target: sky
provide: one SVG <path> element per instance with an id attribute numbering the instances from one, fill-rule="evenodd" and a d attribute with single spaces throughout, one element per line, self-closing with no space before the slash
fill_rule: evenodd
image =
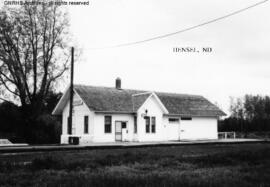
<path id="1" fill-rule="evenodd" d="M 68 6 L 71 27 L 70 30 L 76 43 L 75 54 L 78 48 L 83 49 L 79 59 L 75 63 L 74 83 L 81 84 L 114 87 L 116 78 L 120 77 L 122 81 L 122 89 L 133 89 L 202 95 L 228 113 L 229 103 L 229 96 L 238 97 L 248 94 L 254 94 L 269 95 L 270 91 L 270 21 L 270 1 L 234 16 L 173 36 L 136 45 L 115 48 L 107 47 L 125 43 L 134 42 L 177 31 L 217 18 L 259 2 L 259 0 L 178 0 L 90 0 L 88 5 Z M 212 47 L 212 53 L 193 53 L 173 52 L 173 47 L 194 47 L 199 50 L 204 47 Z M 67 80 L 63 88 L 69 84 Z"/>

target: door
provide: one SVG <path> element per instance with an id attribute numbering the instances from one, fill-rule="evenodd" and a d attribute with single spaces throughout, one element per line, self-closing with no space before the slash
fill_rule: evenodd
<path id="1" fill-rule="evenodd" d="M 115 121 L 115 141 L 122 141 L 122 122 L 117 121 L 116 123 Z"/>
<path id="2" fill-rule="evenodd" d="M 183 121 L 181 121 L 180 130 L 180 140 L 185 140 L 196 139 L 196 134 L 199 134 L 201 131 L 201 129 L 197 128 L 197 125 L 192 123 L 191 119 L 190 121 L 181 120 Z"/>
<path id="3" fill-rule="evenodd" d="M 118 141 L 127 141 L 128 139 L 128 135 L 127 122 L 117 121 L 116 120 L 115 127 L 115 140 Z"/>
<path id="4" fill-rule="evenodd" d="M 128 134 L 127 123 L 125 122 L 120 123 L 122 124 L 122 141 L 127 141 L 128 139 Z"/>
<path id="5" fill-rule="evenodd" d="M 167 129 L 167 139 L 170 140 L 179 140 L 179 122 L 171 122 L 171 123 L 169 122 L 166 127 Z"/>

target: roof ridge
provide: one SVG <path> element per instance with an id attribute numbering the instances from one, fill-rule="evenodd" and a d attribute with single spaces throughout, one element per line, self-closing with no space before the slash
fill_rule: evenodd
<path id="1" fill-rule="evenodd" d="M 79 86 L 86 87 L 97 88 L 112 89 L 119 90 L 120 89 L 118 89 L 114 87 L 104 86 L 98 86 L 90 85 L 78 84 L 74 84 L 74 86 Z M 143 92 L 147 92 L 145 90 L 141 90 L 131 89 L 121 89 L 120 90 L 125 91 L 132 91 Z"/>
<path id="2" fill-rule="evenodd" d="M 201 95 L 191 94 L 184 93 L 168 92 L 153 91 L 149 91 L 136 89 L 120 89 L 123 91 L 131 91 L 142 92 L 143 95 L 145 92 L 145 94 L 147 93 L 164 94 L 175 95 L 186 96 L 201 97 L 206 98 Z M 115 87 L 103 86 L 88 85 L 82 84 L 74 84 L 74 86 L 81 86 L 86 87 L 99 88 L 110 89 L 114 89 L 118 90 Z M 138 95 L 141 94 L 141 93 L 137 93 Z M 132 96 L 135 95 L 137 94 L 132 94 Z"/>
<path id="3" fill-rule="evenodd" d="M 151 94 L 154 92 L 148 91 L 144 92 L 135 94 L 132 94 L 132 97 L 138 96 L 142 95 Z"/>
<path id="4" fill-rule="evenodd" d="M 204 97 L 201 95 L 191 94 L 183 93 L 169 92 L 154 92 L 157 94 L 165 94 L 170 95 L 174 95 L 178 96 L 176 95 L 183 96 L 187 96 L 200 97 Z"/>

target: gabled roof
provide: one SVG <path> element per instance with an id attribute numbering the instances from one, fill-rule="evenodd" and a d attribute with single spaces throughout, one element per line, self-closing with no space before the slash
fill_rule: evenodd
<path id="1" fill-rule="evenodd" d="M 138 90 L 123 89 L 119 89 L 107 87 L 101 87 L 78 85 L 74 85 L 74 90 L 82 99 L 89 108 L 91 110 L 97 112 L 105 112 L 128 113 L 135 113 L 146 100 L 153 92 L 149 92 Z M 168 112 L 168 115 L 196 116 L 222 116 L 226 114 L 217 107 L 202 96 L 182 94 L 163 93 L 159 92 L 154 92 L 164 106 Z M 59 103 L 52 114 L 61 114 L 62 106 L 64 105 Z M 65 102 L 67 99 L 61 99 L 60 101 Z M 67 97 L 68 94 L 64 94 L 63 97 Z"/>
<path id="2" fill-rule="evenodd" d="M 154 93 L 156 92 L 143 92 L 145 93 L 140 93 L 132 95 L 133 106 L 133 110 L 134 112 L 138 111 L 141 106 L 151 97 L 154 97 L 158 104 L 161 108 L 162 109 L 164 114 L 168 114 L 169 113 L 167 109 L 160 100 L 158 96 Z"/>
<path id="3" fill-rule="evenodd" d="M 132 95 L 133 109 L 133 111 L 137 111 L 142 105 L 150 96 L 152 93 L 150 92 L 143 92 L 145 93 L 141 93 Z"/>

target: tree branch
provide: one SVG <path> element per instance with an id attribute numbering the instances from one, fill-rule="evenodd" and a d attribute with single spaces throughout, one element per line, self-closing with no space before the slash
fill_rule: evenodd
<path id="1" fill-rule="evenodd" d="M 13 91 L 8 87 L 6 83 L 7 81 L 4 80 L 0 74 L 0 80 L 3 86 L 11 93 L 17 96 L 19 96 L 19 94 L 18 94 L 14 91 Z"/>
<path id="2" fill-rule="evenodd" d="M 15 104 L 14 103 L 10 101 L 0 97 L 0 101 L 1 99 L 2 101 L 7 102 L 11 104 Z"/>

